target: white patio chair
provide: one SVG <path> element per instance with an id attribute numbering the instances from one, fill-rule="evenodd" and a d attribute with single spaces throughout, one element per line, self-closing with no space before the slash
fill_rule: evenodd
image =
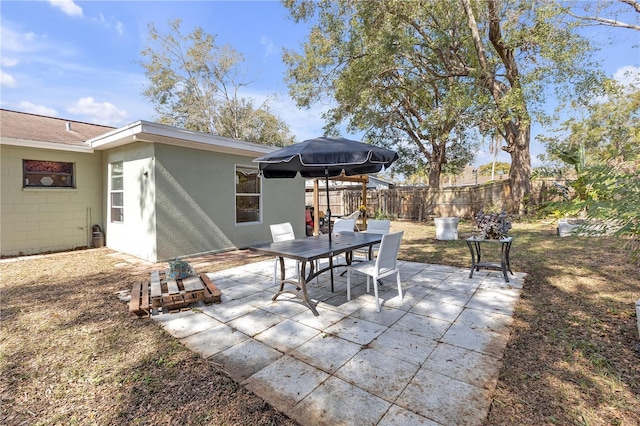
<path id="1" fill-rule="evenodd" d="M 339 219 L 334 222 L 334 223 L 332 227 L 332 232 L 354 232 L 355 224 L 355 219 Z"/>
<path id="2" fill-rule="evenodd" d="M 367 229 L 362 232 L 368 233 L 381 234 L 385 235 L 390 233 L 390 220 L 381 220 L 369 219 L 367 222 Z M 354 253 L 362 256 L 365 260 L 369 260 L 369 248 L 364 248 L 355 250 Z M 379 248 L 379 244 L 377 244 L 371 247 L 374 254 Z"/>
<path id="3" fill-rule="evenodd" d="M 361 214 L 359 210 L 357 210 L 346 216 L 343 216 L 339 219 L 344 220 L 354 220 L 354 229 L 358 231 L 360 231 L 359 227 L 357 225 L 357 221 L 360 215 Z"/>
<path id="4" fill-rule="evenodd" d="M 272 237 L 273 242 L 287 241 L 295 239 L 295 234 L 293 230 L 292 225 L 288 222 L 284 223 L 274 224 L 270 225 Z M 280 258 L 276 257 L 274 263 L 274 282 L 276 285 L 279 284 L 277 276 L 279 259 Z M 296 277 L 299 269 L 299 261 L 296 261 Z"/>
<path id="5" fill-rule="evenodd" d="M 401 299 L 403 298 L 400 275 L 397 265 L 397 259 L 400 245 L 403 235 L 403 231 L 400 232 L 384 235 L 382 239 L 376 259 L 353 264 L 347 267 L 347 300 L 351 299 L 351 271 L 353 270 L 367 275 L 367 286 L 366 290 L 369 294 L 370 282 L 371 278 L 373 281 L 374 292 L 377 312 L 380 312 L 380 305 L 378 291 L 378 279 L 395 274 L 397 275 L 397 280 L 398 292 Z"/>

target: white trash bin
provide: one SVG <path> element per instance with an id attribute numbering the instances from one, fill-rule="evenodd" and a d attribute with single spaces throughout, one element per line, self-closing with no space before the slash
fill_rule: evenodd
<path id="1" fill-rule="evenodd" d="M 436 240 L 458 240 L 458 229 L 459 217 L 442 217 L 440 218 L 434 218 L 434 221 L 436 229 Z"/>

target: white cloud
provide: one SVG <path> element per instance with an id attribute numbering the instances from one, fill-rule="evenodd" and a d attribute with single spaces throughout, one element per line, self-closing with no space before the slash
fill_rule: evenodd
<path id="1" fill-rule="evenodd" d="M 4 22 L 2 22 L 0 30 L 0 36 L 2 40 L 2 44 L 3 58 L 2 63 L 5 67 L 5 56 L 7 52 L 18 53 L 32 52 L 34 49 L 34 41 L 38 41 L 42 37 L 32 32 L 25 33 L 23 32 L 17 31 L 11 28 Z"/>
<path id="2" fill-rule="evenodd" d="M 124 31 L 124 24 L 120 21 L 112 17 L 107 19 L 102 13 L 98 13 L 98 18 L 91 18 L 90 21 L 99 23 L 103 27 L 110 30 L 113 29 L 121 36 L 123 35 Z"/>
<path id="3" fill-rule="evenodd" d="M 8 57 L 4 56 L 1 59 L 1 65 L 4 67 L 12 67 L 18 64 L 18 59 L 12 57 Z"/>
<path id="4" fill-rule="evenodd" d="M 71 107 L 67 108 L 67 111 L 73 114 L 79 115 L 87 117 L 90 121 L 101 124 L 112 125 L 122 124 L 127 115 L 126 111 L 120 110 L 114 105 L 108 102 L 97 102 L 91 97 L 84 97 L 75 102 Z"/>
<path id="5" fill-rule="evenodd" d="M 620 83 L 625 86 L 640 85 L 640 67 L 636 66 L 625 66 L 616 70 L 613 76 L 614 79 Z"/>
<path id="6" fill-rule="evenodd" d="M 7 73 L 2 70 L 0 70 L 0 86 L 3 87 L 10 87 L 12 88 L 17 86 L 17 82 L 13 76 Z"/>
<path id="7" fill-rule="evenodd" d="M 121 21 L 117 20 L 115 25 L 116 31 L 120 34 L 118 35 L 123 35 L 124 31 L 124 25 Z"/>
<path id="8" fill-rule="evenodd" d="M 82 8 L 76 4 L 73 0 L 49 0 L 50 4 L 59 9 L 64 13 L 70 16 L 77 16 L 82 17 L 83 15 Z"/>
<path id="9" fill-rule="evenodd" d="M 19 109 L 25 112 L 35 114 L 54 117 L 58 116 L 58 112 L 54 109 L 41 105 L 36 105 L 27 101 L 23 101 L 18 104 Z"/>
<path id="10" fill-rule="evenodd" d="M 267 57 L 277 52 L 276 47 L 274 43 L 269 39 L 265 36 L 261 36 L 260 44 L 264 45 L 265 51 L 264 56 Z"/>

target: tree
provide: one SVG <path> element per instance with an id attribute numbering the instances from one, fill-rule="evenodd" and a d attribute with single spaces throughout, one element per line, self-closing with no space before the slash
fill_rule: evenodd
<path id="1" fill-rule="evenodd" d="M 478 173 L 482 176 L 491 176 L 492 181 L 496 172 L 500 174 L 509 174 L 510 164 L 505 162 L 492 162 L 492 163 L 479 166 Z"/>
<path id="2" fill-rule="evenodd" d="M 579 162 L 582 168 L 593 165 L 601 164 L 610 160 L 617 159 L 623 162 L 630 161 L 640 156 L 640 81 L 630 85 L 624 86 L 612 80 L 606 80 L 603 84 L 605 95 L 582 106 L 583 116 L 571 117 L 562 123 L 556 131 L 557 135 L 548 135 L 540 139 L 546 146 L 547 155 L 546 160 L 552 161 L 559 159 L 570 165 L 577 164 L 571 159 L 585 152 Z"/>
<path id="3" fill-rule="evenodd" d="M 453 139 L 450 132 L 465 134 L 477 126 L 481 133 L 498 134 L 505 142 L 503 149 L 511 155 L 510 176 L 514 208 L 523 213 L 525 196 L 530 190 L 531 163 L 529 146 L 532 116 L 544 119 L 545 98 L 551 86 L 566 94 L 577 84 L 592 83 L 589 66 L 584 64 L 589 44 L 572 31 L 571 25 L 562 21 L 563 11 L 552 3 L 515 0 L 505 2 L 458 0 L 462 3 L 423 1 L 401 2 L 389 0 L 376 2 L 285 0 L 295 19 L 312 19 L 317 11 L 318 24 L 314 26 L 302 54 L 287 53 L 285 60 L 289 66 L 289 76 L 291 93 L 302 107 L 331 94 L 338 105 L 328 116 L 330 125 L 346 119 L 355 129 L 365 129 L 379 139 L 390 126 L 405 133 L 404 146 L 411 146 L 434 171 L 454 157 L 446 154 Z M 457 124 L 452 128 L 446 125 L 451 121 Z"/>
<path id="4" fill-rule="evenodd" d="M 230 46 L 217 46 L 215 38 L 198 27 L 189 35 L 182 35 L 180 30 L 181 20 L 169 21 L 169 34 L 161 34 L 153 24 L 149 25 L 148 44 L 140 53 L 147 61 L 140 60 L 149 83 L 142 94 L 153 103 L 160 122 L 191 130 L 216 134 L 226 137 L 279 146 L 289 145 L 295 140 L 285 123 L 270 112 L 266 101 L 258 107 L 254 106 L 253 101 L 239 96 L 239 91 L 250 83 L 241 80 L 240 64 L 243 60 L 242 56 Z"/>
<path id="5" fill-rule="evenodd" d="M 550 212 L 557 216 L 572 215 L 583 215 L 592 221 L 608 224 L 606 228 L 599 228 L 600 232 L 610 231 L 609 226 L 613 227 L 615 235 L 629 238 L 630 249 L 635 256 L 640 255 L 640 81 L 637 85 L 623 86 L 609 80 L 606 85 L 607 97 L 585 105 L 586 114 L 582 119 L 572 118 L 566 121 L 562 129 L 566 136 L 547 139 L 550 158 L 556 157 L 575 167 L 576 175 L 568 184 L 570 191 L 565 201 L 544 206 L 543 211 Z"/>
<path id="6" fill-rule="evenodd" d="M 316 12 L 320 23 L 312 28 L 302 54 L 287 50 L 284 59 L 289 68 L 287 77 L 291 94 L 300 107 L 307 107 L 327 96 L 338 104 L 326 114 L 328 132 L 333 132 L 340 123 L 347 121 L 351 130 L 366 130 L 366 139 L 381 145 L 391 145 L 402 154 L 395 167 L 408 175 L 429 172 L 429 186 L 439 187 L 442 170 L 461 167 L 473 159 L 475 142 L 469 138 L 468 129 L 473 127 L 481 110 L 472 99 L 483 96 L 472 80 L 451 74 L 441 61 L 451 55 L 468 56 L 469 45 L 460 33 L 466 29 L 460 25 L 462 14 L 444 2 L 367 2 L 348 0 L 299 1 L 285 0 L 295 20 L 311 20 Z"/>
<path id="7" fill-rule="evenodd" d="M 566 8 L 567 14 L 581 21 L 586 25 L 599 25 L 636 30 L 640 31 L 640 23 L 631 23 L 618 19 L 618 15 L 622 14 L 629 11 L 633 11 L 640 14 L 640 1 L 636 0 L 617 0 L 616 5 L 621 7 L 611 10 L 612 4 L 609 2 L 600 1 L 596 2 L 588 2 L 580 1 Z M 575 7 L 582 8 L 582 12 L 578 13 L 574 12 Z"/>

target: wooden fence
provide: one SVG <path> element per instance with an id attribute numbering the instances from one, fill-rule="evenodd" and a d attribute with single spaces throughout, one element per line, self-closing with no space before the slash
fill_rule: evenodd
<path id="1" fill-rule="evenodd" d="M 491 208 L 500 209 L 508 205 L 510 197 L 510 180 L 503 180 L 474 186 L 443 188 L 439 189 L 415 187 L 396 187 L 395 189 L 367 190 L 367 212 L 370 217 L 380 214 L 395 218 L 421 221 L 437 217 L 458 217 L 471 218 L 481 209 L 487 209 Z M 348 214 L 356 210 L 363 204 L 361 187 L 330 189 L 331 214 L 339 216 Z M 528 203 L 535 205 L 553 198 L 555 193 L 549 190 L 552 182 L 540 179 L 532 182 L 533 190 L 529 197 Z M 320 211 L 327 211 L 325 188 L 321 187 L 319 195 Z M 306 205 L 313 205 L 313 191 L 307 192 Z"/>

